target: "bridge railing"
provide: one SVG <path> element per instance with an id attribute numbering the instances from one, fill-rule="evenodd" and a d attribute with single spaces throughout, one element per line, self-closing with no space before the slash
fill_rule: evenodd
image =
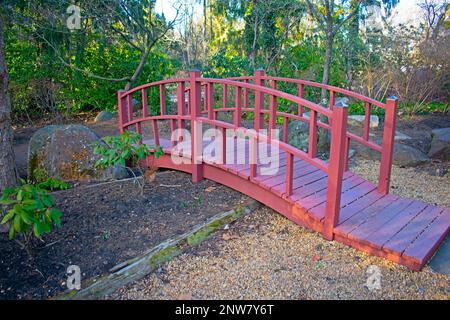
<path id="1" fill-rule="evenodd" d="M 191 157 L 193 181 L 200 181 L 203 176 L 203 164 L 197 160 L 196 155 L 201 154 L 202 142 L 196 136 L 202 133 L 194 129 L 196 123 L 209 124 L 222 131 L 222 150 L 226 151 L 226 138 L 225 131 L 229 129 L 238 130 L 250 139 L 250 179 L 254 178 L 258 175 L 257 146 L 258 142 L 272 143 L 275 138 L 270 134 L 277 125 L 277 119 L 282 118 L 283 141 L 277 141 L 278 148 L 286 153 L 286 174 L 285 193 L 288 197 L 293 191 L 293 177 L 294 157 L 298 157 L 328 174 L 328 184 L 324 230 L 324 236 L 328 239 L 333 239 L 333 228 L 338 224 L 343 175 L 347 167 L 349 143 L 352 139 L 382 153 L 379 184 L 380 192 L 388 193 L 393 141 L 395 129 L 396 100 L 389 100 L 384 104 L 349 91 L 308 81 L 265 76 L 263 70 L 257 70 L 254 77 L 241 77 L 226 79 L 203 78 L 200 71 L 192 71 L 189 78 L 183 78 L 160 81 L 137 87 L 131 90 L 118 92 L 118 100 L 120 132 L 134 125 L 137 132 L 142 135 L 142 122 L 151 122 L 155 145 L 160 145 L 158 121 L 169 120 L 172 133 L 176 128 L 183 129 L 189 120 L 191 127 Z M 366 117 L 370 115 L 370 104 L 386 109 L 386 116 L 382 146 L 376 145 L 368 139 L 368 126 L 365 125 L 364 136 L 360 138 L 347 131 L 348 106 L 342 103 L 333 104 L 328 108 L 305 99 L 302 93 L 306 85 L 332 90 L 330 96 L 334 98 L 336 92 L 360 99 L 366 103 Z M 305 152 L 288 144 L 289 121 L 294 119 L 309 123 L 309 132 L 308 151 Z M 317 131 L 320 127 L 331 131 L 330 159 L 327 163 L 317 157 Z M 149 116 L 148 107 L 148 88 L 159 87 L 160 99 L 159 114 Z M 168 114 L 166 106 L 166 89 L 167 85 L 176 86 L 177 98 L 177 109 L 175 114 Z M 277 102 L 280 98 L 298 105 L 298 115 L 277 110 Z M 280 80 L 298 84 L 298 96 L 277 89 L 277 84 Z M 133 94 L 140 94 L 142 103 L 142 117 L 133 119 Z M 254 112 L 253 130 L 242 128 L 242 112 Z M 221 111 L 229 111 L 233 113 L 233 123 L 217 120 L 217 114 Z M 222 106 L 216 104 L 216 87 L 221 87 L 222 95 Z M 229 107 L 228 94 L 229 90 L 234 90 L 235 94 L 234 106 Z M 264 130 L 264 117 L 268 113 L 268 136 Z M 269 96 L 269 108 L 265 109 L 263 96 Z M 250 108 L 249 93 L 254 94 L 253 108 Z M 310 110 L 309 118 L 304 115 L 304 107 Z M 264 86 L 264 82 L 271 81 L 271 87 Z M 321 122 L 319 115 L 323 116 L 328 121 Z M 225 151 L 222 161 L 226 162 Z M 186 91 L 188 96 L 186 104 Z"/>
<path id="2" fill-rule="evenodd" d="M 257 70 L 254 76 L 249 76 L 229 78 L 238 81 L 243 81 L 247 82 L 252 81 L 257 84 L 262 85 L 268 85 L 272 88 L 279 90 L 278 83 L 288 83 L 296 85 L 298 97 L 303 98 L 305 94 L 306 87 L 310 87 L 328 90 L 328 109 L 332 111 L 336 103 L 336 98 L 337 94 L 362 102 L 364 105 L 364 119 L 363 132 L 362 136 L 346 130 L 345 148 L 344 152 L 345 158 L 345 171 L 348 170 L 350 140 L 362 145 L 382 154 L 379 169 L 378 190 L 385 195 L 389 192 L 389 188 L 393 153 L 394 142 L 398 102 L 396 97 L 389 98 L 383 103 L 355 92 L 337 87 L 307 80 L 268 76 L 266 76 L 263 70 Z M 370 120 L 373 107 L 383 109 L 385 113 L 383 131 L 382 144 L 380 145 L 370 140 Z M 283 130 L 285 134 L 283 136 L 287 143 L 288 120 L 297 120 L 306 123 L 310 122 L 310 117 L 317 117 L 317 112 L 311 110 L 311 115 L 306 117 L 305 108 L 309 106 L 300 103 L 298 106 L 297 114 L 276 112 L 276 116 L 282 116 L 284 125 Z M 310 125 L 310 137 L 308 149 L 314 154 L 317 152 L 317 131 L 315 126 Z M 331 130 L 329 123 L 319 121 L 316 126 L 328 130 Z M 263 113 L 271 112 L 261 107 L 257 108 L 255 99 L 255 107 L 253 111 Z M 245 107 L 243 111 L 251 111 L 253 110 Z M 244 101 L 248 100 L 244 95 Z M 225 110 L 219 108 L 218 111 Z"/>

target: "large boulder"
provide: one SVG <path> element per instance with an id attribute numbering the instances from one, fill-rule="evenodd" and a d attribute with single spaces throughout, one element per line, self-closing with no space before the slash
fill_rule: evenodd
<path id="1" fill-rule="evenodd" d="M 103 122 L 108 121 L 113 119 L 115 115 L 112 112 L 108 111 L 102 111 L 98 113 L 94 120 L 95 123 Z"/>
<path id="2" fill-rule="evenodd" d="M 400 166 L 407 167 L 414 167 L 425 163 L 429 161 L 429 157 L 420 150 L 409 145 L 399 143 L 395 143 L 394 146 L 393 160 L 393 164 Z M 352 142 L 352 146 L 355 150 L 357 155 L 367 159 L 374 160 L 380 160 L 380 153 L 364 146 L 358 143 Z M 379 143 L 381 146 L 381 142 L 376 142 Z"/>
<path id="3" fill-rule="evenodd" d="M 427 156 L 434 158 L 438 158 L 446 160 L 450 160 L 450 128 L 442 128 L 438 129 L 432 130 L 432 139 L 430 149 Z"/>
<path id="4" fill-rule="evenodd" d="M 308 150 L 309 140 L 309 124 L 299 120 L 297 121 L 292 121 L 289 123 L 288 142 L 291 145 L 306 152 Z M 318 138 L 318 148 L 319 152 L 322 150 L 329 150 L 330 136 L 329 132 L 321 128 L 318 128 L 318 136 L 323 135 L 323 139 Z"/>
<path id="5" fill-rule="evenodd" d="M 288 143 L 293 146 L 305 151 L 308 149 L 309 137 L 309 126 L 308 124 L 301 121 L 292 121 L 289 123 L 288 138 Z"/>
<path id="6" fill-rule="evenodd" d="M 428 156 L 418 149 L 405 144 L 395 143 L 394 148 L 393 163 L 399 166 L 412 167 L 419 166 L 417 165 L 423 164 L 429 161 Z"/>
<path id="7" fill-rule="evenodd" d="M 365 115 L 349 115 L 348 118 L 348 124 L 351 126 L 364 126 L 365 122 Z M 369 122 L 370 129 L 371 128 L 378 128 L 379 124 L 379 117 L 376 115 L 370 115 Z"/>
<path id="8" fill-rule="evenodd" d="M 51 125 L 40 129 L 31 138 L 28 151 L 28 175 L 29 179 L 37 181 L 53 177 L 65 180 L 92 180 L 101 181 L 125 178 L 127 173 L 125 168 L 113 168 L 106 170 L 98 170 L 94 166 L 99 156 L 93 154 L 93 144 L 102 140 L 90 129 L 81 125 Z"/>

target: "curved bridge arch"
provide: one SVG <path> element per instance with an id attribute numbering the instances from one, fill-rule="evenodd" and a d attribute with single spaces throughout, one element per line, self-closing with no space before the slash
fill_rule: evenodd
<path id="1" fill-rule="evenodd" d="M 443 239 L 448 235 L 450 223 L 450 209 L 389 195 L 389 184 L 392 162 L 397 106 L 397 98 L 390 98 L 384 103 L 344 89 L 305 80 L 266 76 L 261 69 L 251 76 L 224 79 L 202 78 L 200 71 L 191 71 L 189 78 L 170 79 L 142 85 L 131 90 L 118 92 L 119 123 L 120 131 L 134 129 L 142 136 L 144 123 L 151 123 L 152 139 L 146 139 L 145 134 L 141 143 L 161 146 L 166 154 L 157 159 L 150 157 L 146 161 L 157 166 L 191 173 L 194 182 L 207 178 L 239 191 L 267 205 L 296 223 L 321 233 L 327 239 L 341 242 L 374 255 L 383 257 L 417 270 L 427 262 Z M 374 185 L 348 170 L 348 155 L 351 140 L 381 153 L 378 184 Z M 348 106 L 341 102 L 335 104 L 337 95 L 350 97 L 363 103 L 365 107 L 365 119 L 362 137 L 347 130 Z M 301 121 L 309 126 L 308 146 L 306 152 L 288 144 L 289 121 Z M 369 139 L 371 110 L 375 107 L 384 109 L 385 115 L 382 144 L 378 145 Z M 326 162 L 318 157 L 317 142 L 319 128 L 330 131 L 331 137 L 329 158 Z M 305 98 L 305 87 L 313 87 L 329 91 L 329 104 L 326 108 Z M 159 103 L 152 115 L 149 111 L 148 91 L 159 90 Z M 159 121 L 170 121 L 170 137 L 160 137 Z M 296 106 L 295 112 L 281 112 L 278 107 L 279 100 Z M 297 86 L 296 94 L 278 90 L 280 82 Z M 277 168 L 269 174 L 264 174 L 264 164 L 273 160 L 277 162 Z M 138 117 L 133 111 L 133 100 L 136 96 L 140 100 L 142 108 Z M 243 123 L 243 113 L 251 114 L 252 128 L 244 128 Z M 176 89 L 176 95 L 171 96 L 176 102 L 176 108 L 170 108 L 167 92 Z M 210 138 L 204 139 L 204 126 L 216 129 Z M 219 113 L 231 113 L 232 121 L 218 120 Z M 282 131 L 281 140 L 276 134 L 278 129 Z"/>

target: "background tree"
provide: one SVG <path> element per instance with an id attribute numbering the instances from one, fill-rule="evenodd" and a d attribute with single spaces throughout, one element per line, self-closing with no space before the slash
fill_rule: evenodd
<path id="1" fill-rule="evenodd" d="M 17 182 L 17 177 L 14 158 L 14 152 L 12 147 L 13 139 L 13 131 L 11 125 L 11 115 L 10 117 L 11 107 L 8 91 L 8 81 L 9 83 L 8 73 L 5 56 L 4 25 L 4 20 L 2 12 L 0 12 L 0 191 L 7 187 L 14 186 Z"/>
<path id="2" fill-rule="evenodd" d="M 323 67 L 323 71 L 322 84 L 329 84 L 330 74 L 330 68 L 332 59 L 334 39 L 344 24 L 354 18 L 358 14 L 360 3 L 361 5 L 362 0 L 354 0 L 350 1 L 350 7 L 347 9 L 348 1 L 344 1 L 343 4 L 338 4 L 338 1 L 332 0 L 325 0 L 320 2 L 311 0 L 306 0 L 310 13 L 316 22 L 319 29 L 325 34 L 326 40 L 326 44 L 325 59 Z M 321 98 L 322 102 L 326 99 L 327 90 L 322 90 Z"/>

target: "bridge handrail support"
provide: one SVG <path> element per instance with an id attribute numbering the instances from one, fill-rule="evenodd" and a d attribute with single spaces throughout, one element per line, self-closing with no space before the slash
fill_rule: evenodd
<path id="1" fill-rule="evenodd" d="M 378 183 L 378 191 L 383 194 L 388 194 L 389 190 L 391 171 L 393 158 L 394 144 L 395 135 L 396 127 L 396 118 L 398 106 L 398 97 L 393 96 L 386 100 L 386 104 L 384 124 L 380 167 Z"/>
<path id="2" fill-rule="evenodd" d="M 191 108 L 190 112 L 191 122 L 191 154 L 192 176 L 192 181 L 195 183 L 201 181 L 203 178 L 203 166 L 197 157 L 202 155 L 202 140 L 201 123 L 197 122 L 197 118 L 201 117 L 201 81 L 197 79 L 201 77 L 201 71 L 195 69 L 190 72 L 190 104 Z"/>
<path id="3" fill-rule="evenodd" d="M 323 237 L 328 240 L 333 240 L 334 236 L 334 229 L 338 223 L 339 219 L 341 196 L 343 175 L 345 170 L 346 160 L 345 154 L 346 148 L 346 139 L 348 112 L 348 105 L 342 102 L 338 102 L 334 107 L 332 111 L 331 137 L 330 158 L 328 168 L 328 186 L 326 198 L 325 219 L 323 229 Z"/>

